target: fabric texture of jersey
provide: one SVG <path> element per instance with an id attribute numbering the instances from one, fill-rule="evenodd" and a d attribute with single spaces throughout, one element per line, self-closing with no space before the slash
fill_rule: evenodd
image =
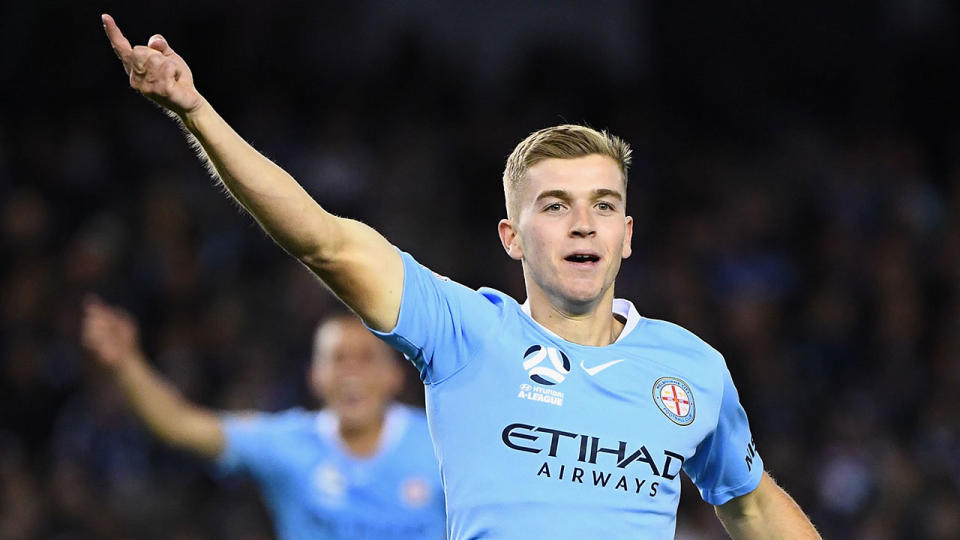
<path id="1" fill-rule="evenodd" d="M 339 435 L 337 418 L 329 411 L 312 412 L 294 408 L 280 413 L 229 414 L 222 419 L 227 447 L 216 463 L 222 473 L 244 472 L 252 476 L 259 485 L 267 507 L 273 518 L 278 537 L 284 539 L 372 539 L 434 540 L 444 538 L 444 501 L 437 465 L 423 412 L 403 405 L 394 405 L 387 411 L 378 451 L 367 459 L 349 455 Z"/>
<path id="2" fill-rule="evenodd" d="M 447 532 L 450 539 L 499 538 L 673 538 L 680 491 L 680 469 L 690 476 L 707 502 L 717 505 L 757 488 L 764 468 L 752 442 L 747 419 L 722 355 L 694 335 L 675 324 L 641 317 L 630 302 L 616 299 L 613 310 L 626 324 L 617 342 L 604 347 L 583 346 L 564 340 L 534 321 L 513 298 L 491 289 L 473 290 L 437 275 L 402 252 L 405 273 L 399 321 L 391 333 L 373 332 L 402 352 L 417 367 L 426 386 L 427 413 L 447 498 Z"/>

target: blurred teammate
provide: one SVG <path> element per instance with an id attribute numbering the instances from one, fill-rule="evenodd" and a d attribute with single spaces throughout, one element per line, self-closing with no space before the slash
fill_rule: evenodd
<path id="1" fill-rule="evenodd" d="M 341 315 L 318 326 L 308 385 L 327 405 L 320 413 L 297 409 L 274 414 L 263 413 L 219 414 L 191 403 L 149 366 L 139 345 L 136 324 L 129 315 L 94 298 L 87 301 L 82 322 L 82 343 L 93 359 L 108 370 L 138 416 L 157 437 L 167 443 L 214 461 L 223 472 L 247 472 L 258 482 L 279 538 L 436 540 L 444 537 L 444 505 L 439 476 L 423 412 L 391 401 L 402 385 L 402 373 L 392 351 L 369 333 L 355 317 Z"/>
<path id="2" fill-rule="evenodd" d="M 453 538 L 668 538 L 674 534 L 682 468 L 693 479 L 705 500 L 715 505 L 727 530 L 736 538 L 817 538 L 817 534 L 797 504 L 765 474 L 723 357 L 709 346 L 678 326 L 641 317 L 630 302 L 614 298 L 614 284 L 622 258 L 629 256 L 633 220 L 624 213 L 630 148 L 617 138 L 579 126 L 557 126 L 532 134 L 514 150 L 503 173 L 507 215 L 498 228 L 506 253 L 522 263 L 528 299 L 523 305 L 492 289 L 472 290 L 430 272 L 366 225 L 326 213 L 289 175 L 244 142 L 197 91 L 188 66 L 158 34 L 144 46 L 131 47 L 111 18 L 104 15 L 105 31 L 127 72 L 131 86 L 176 115 L 199 144 L 225 186 L 283 248 L 311 269 L 382 338 L 403 352 L 417 367 L 426 386 L 428 415 L 446 493 L 448 535 Z"/>

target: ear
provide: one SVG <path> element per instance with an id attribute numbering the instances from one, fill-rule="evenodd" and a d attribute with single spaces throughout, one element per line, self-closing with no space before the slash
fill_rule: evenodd
<path id="1" fill-rule="evenodd" d="M 395 398 L 402 390 L 405 384 L 406 372 L 397 358 L 389 358 L 392 362 L 391 368 L 389 371 L 390 382 L 389 386 L 391 399 Z"/>
<path id="2" fill-rule="evenodd" d="M 625 216 L 625 224 L 626 228 L 622 250 L 622 258 L 625 259 L 629 257 L 632 253 L 632 245 L 633 225 L 634 221 L 631 216 Z"/>
<path id="3" fill-rule="evenodd" d="M 323 371 L 319 366 L 319 362 L 314 358 L 307 369 L 310 388 L 315 396 L 320 399 L 325 399 L 323 391 L 325 381 L 325 377 Z"/>
<path id="4" fill-rule="evenodd" d="M 508 255 L 515 260 L 522 260 L 523 254 L 519 234 L 512 220 L 508 219 L 502 219 L 498 225 L 498 232 L 503 246 Z"/>

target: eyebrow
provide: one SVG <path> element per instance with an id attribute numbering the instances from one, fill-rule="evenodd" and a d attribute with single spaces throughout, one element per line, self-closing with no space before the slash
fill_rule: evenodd
<path id="1" fill-rule="evenodd" d="M 571 194 L 565 190 L 548 190 L 539 194 L 535 200 L 537 202 L 543 199 L 550 198 L 555 198 L 567 201 L 571 200 L 572 198 Z M 599 189 L 593 190 L 591 198 L 596 199 L 604 197 L 611 197 L 620 201 L 624 200 L 622 194 L 615 190 L 603 188 Z"/>
<path id="2" fill-rule="evenodd" d="M 594 198 L 611 197 L 621 201 L 624 199 L 622 195 L 619 191 L 603 188 L 605 189 L 598 189 L 593 191 Z"/>

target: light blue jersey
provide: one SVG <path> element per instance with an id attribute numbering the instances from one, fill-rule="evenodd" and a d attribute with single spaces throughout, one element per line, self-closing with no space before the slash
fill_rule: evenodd
<path id="1" fill-rule="evenodd" d="M 340 438 L 336 417 L 329 411 L 311 412 L 295 409 L 275 414 L 229 414 L 222 420 L 227 446 L 217 463 L 223 472 L 245 471 L 258 482 L 267 507 L 273 518 L 278 537 L 283 539 L 406 540 L 442 539 L 444 535 L 444 500 L 436 462 L 423 412 L 406 406 L 394 405 L 387 411 L 378 451 L 370 458 L 357 458 L 349 454 Z"/>
<path id="2" fill-rule="evenodd" d="M 416 365 L 426 386 L 427 412 L 446 493 L 448 536 L 453 539 L 580 538 L 673 538 L 683 470 L 692 478 L 705 501 L 717 505 L 756 489 L 764 467 L 752 443 L 747 419 L 722 356 L 691 333 L 673 324 L 641 317 L 630 302 L 616 299 L 613 309 L 626 324 L 616 343 L 601 348 L 570 343 L 541 326 L 515 300 L 491 288 L 475 291 L 434 274 L 404 252 L 404 286 L 398 324 L 391 334 L 377 334 L 404 353 Z"/>

